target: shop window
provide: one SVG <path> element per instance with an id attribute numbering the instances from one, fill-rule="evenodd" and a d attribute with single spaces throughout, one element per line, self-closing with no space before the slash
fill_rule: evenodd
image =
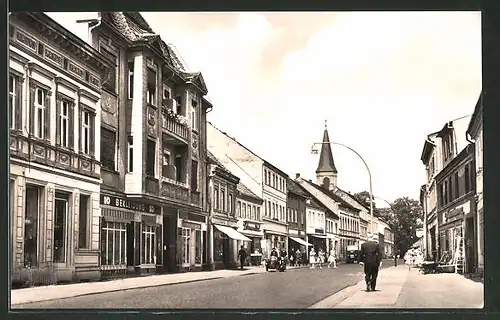
<path id="1" fill-rule="evenodd" d="M 116 132 L 103 127 L 101 127 L 101 159 L 102 167 L 115 172 L 116 146 Z"/>
<path id="2" fill-rule="evenodd" d="M 69 197 L 68 194 L 56 193 L 55 200 L 55 208 L 53 226 L 53 243 L 54 259 L 54 263 L 66 263 L 67 241 L 67 230 L 69 211 L 68 201 Z"/>
<path id="3" fill-rule="evenodd" d="M 127 232 L 125 223 L 113 222 L 108 221 L 104 221 L 102 226 L 101 233 L 101 264 L 105 265 L 126 266 L 126 234 Z"/>
<path id="4" fill-rule="evenodd" d="M 190 252 L 191 254 L 190 248 L 191 230 L 192 229 L 183 227 L 178 229 L 178 243 L 180 244 L 179 257 L 179 263 L 184 266 L 189 266 L 190 264 Z"/>
<path id="5" fill-rule="evenodd" d="M 26 185 L 25 202 L 24 237 L 24 265 L 27 267 L 36 267 L 38 263 L 38 253 L 37 249 L 38 245 L 38 224 L 40 205 L 40 189 L 36 187 Z"/>
<path id="6" fill-rule="evenodd" d="M 195 254 L 195 264 L 202 264 L 202 247 L 203 249 L 202 242 L 202 233 L 201 229 L 197 229 L 196 231 L 195 229 L 195 242 L 196 240 L 195 249 L 196 253 Z"/>
<path id="7" fill-rule="evenodd" d="M 142 224 L 142 255 L 141 264 L 156 264 L 156 232 L 155 227 Z"/>
<path id="8" fill-rule="evenodd" d="M 88 248 L 88 243 L 87 238 L 88 240 L 89 226 L 89 219 L 90 213 L 89 215 L 90 203 L 90 196 L 81 194 L 80 196 L 79 219 L 79 226 L 78 224 L 79 229 L 78 236 L 79 234 L 78 248 Z"/>
<path id="9" fill-rule="evenodd" d="M 150 177 L 155 177 L 155 173 L 156 155 L 156 142 L 152 140 L 148 139 L 147 141 L 146 162 L 146 175 Z"/>
<path id="10" fill-rule="evenodd" d="M 224 235 L 218 230 L 214 230 L 214 261 L 218 262 L 222 262 L 224 257 Z"/>

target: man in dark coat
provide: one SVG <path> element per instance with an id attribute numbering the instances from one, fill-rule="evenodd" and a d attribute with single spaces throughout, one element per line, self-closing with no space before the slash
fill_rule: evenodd
<path id="1" fill-rule="evenodd" d="M 375 291 L 378 272 L 382 262 L 382 254 L 380 246 L 378 242 L 378 236 L 374 235 L 366 242 L 361 245 L 361 249 L 360 264 L 364 265 L 364 269 L 366 285 L 366 291 Z"/>
<path id="2" fill-rule="evenodd" d="M 246 257 L 247 257 L 247 253 L 243 245 L 242 245 L 239 251 L 238 255 L 240 262 L 240 268 L 243 269 Z"/>

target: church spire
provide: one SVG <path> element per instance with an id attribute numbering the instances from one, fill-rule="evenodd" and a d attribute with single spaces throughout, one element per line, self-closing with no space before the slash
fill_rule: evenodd
<path id="1" fill-rule="evenodd" d="M 325 126 L 323 138 L 323 143 L 321 149 L 319 160 L 318 169 L 317 167 L 316 173 L 338 173 L 334 163 L 328 132 L 327 127 L 327 122 L 325 119 Z"/>

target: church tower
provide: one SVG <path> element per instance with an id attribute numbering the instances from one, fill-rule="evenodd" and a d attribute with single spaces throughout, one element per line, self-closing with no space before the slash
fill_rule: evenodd
<path id="1" fill-rule="evenodd" d="M 323 138 L 323 143 L 321 149 L 318 167 L 316 171 L 317 183 L 319 185 L 332 190 L 334 186 L 337 186 L 337 170 L 334 163 L 331 147 L 330 141 L 327 129 L 327 124 L 325 119 L 325 126 Z"/>

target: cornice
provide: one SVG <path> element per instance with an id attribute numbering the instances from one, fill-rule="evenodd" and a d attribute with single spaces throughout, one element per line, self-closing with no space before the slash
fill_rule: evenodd
<path id="1" fill-rule="evenodd" d="M 79 89 L 78 91 L 79 95 L 89 99 L 94 102 L 96 103 L 98 102 L 100 98 L 97 96 L 84 89 Z"/>
<path id="2" fill-rule="evenodd" d="M 61 77 L 56 76 L 55 79 L 56 84 L 64 86 L 74 91 L 74 92 L 78 92 L 79 88 L 80 87 L 67 80 Z"/>
<path id="3" fill-rule="evenodd" d="M 36 71 L 47 78 L 48 79 L 52 81 L 56 78 L 56 74 L 52 72 L 47 70 L 35 62 L 30 61 L 30 62 L 27 63 L 28 67 L 28 70 L 32 71 Z"/>
<path id="4" fill-rule="evenodd" d="M 11 59 L 19 63 L 24 66 L 28 65 L 29 59 L 24 57 L 21 55 L 17 53 L 12 50 L 9 50 L 9 59 Z"/>

